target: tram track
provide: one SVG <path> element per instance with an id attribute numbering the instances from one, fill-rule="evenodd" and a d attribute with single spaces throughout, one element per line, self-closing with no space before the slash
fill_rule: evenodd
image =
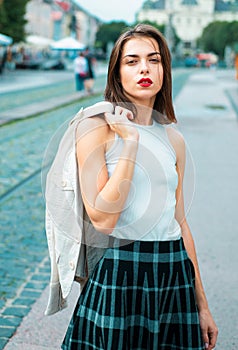
<path id="1" fill-rule="evenodd" d="M 0 179 L 0 205 L 15 192 L 24 185 L 49 167 L 51 161 L 50 159 L 48 165 L 42 163 L 44 157 L 44 153 L 52 136 L 63 124 L 67 125 L 67 121 L 71 119 L 79 109 L 79 102 L 60 107 L 59 109 L 47 112 L 43 115 L 28 119 L 19 121 L 12 124 L 6 125 L 0 129 L 0 137 L 1 141 L 0 148 L 0 153 L 5 156 L 1 158 Z M 81 105 L 85 106 L 91 103 L 95 103 L 100 97 L 89 97 L 83 100 Z"/>

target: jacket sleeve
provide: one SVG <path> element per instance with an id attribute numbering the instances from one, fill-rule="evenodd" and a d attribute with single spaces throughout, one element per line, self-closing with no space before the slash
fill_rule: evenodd
<path id="1" fill-rule="evenodd" d="M 56 260 L 56 256 L 54 246 L 55 248 L 55 241 L 53 224 L 47 209 L 46 207 L 45 222 L 46 232 L 50 258 L 51 266 L 51 276 L 49 290 L 49 294 L 48 303 L 47 307 L 45 311 L 45 315 L 51 315 L 67 307 L 67 301 L 63 298 L 62 293 L 61 286 L 59 280 L 58 270 Z"/>

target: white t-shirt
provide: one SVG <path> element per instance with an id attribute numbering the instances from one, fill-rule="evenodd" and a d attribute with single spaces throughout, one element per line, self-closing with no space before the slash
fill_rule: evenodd
<path id="1" fill-rule="evenodd" d="M 74 63 L 74 69 L 75 73 L 79 74 L 82 73 L 87 73 L 88 71 L 88 64 L 86 58 L 82 56 L 79 56 L 75 58 Z"/>

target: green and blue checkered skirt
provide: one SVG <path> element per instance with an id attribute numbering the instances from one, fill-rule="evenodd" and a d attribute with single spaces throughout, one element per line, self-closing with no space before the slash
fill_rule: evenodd
<path id="1" fill-rule="evenodd" d="M 62 345 L 62 349 L 99 350 L 159 350 L 200 350 L 204 349 L 199 322 L 194 290 L 195 275 L 193 265 L 187 254 L 182 239 L 174 241 L 136 241 L 126 245 L 120 243 L 118 247 L 108 248 L 96 267 L 93 273 L 87 282 L 80 296 Z"/>

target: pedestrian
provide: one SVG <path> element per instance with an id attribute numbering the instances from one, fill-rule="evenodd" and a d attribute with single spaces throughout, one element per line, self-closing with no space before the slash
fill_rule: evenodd
<path id="1" fill-rule="evenodd" d="M 62 349 L 86 349 L 115 350 L 134 349 L 167 350 L 176 349 L 191 350 L 214 349 L 218 331 L 208 306 L 200 275 L 193 238 L 185 216 L 183 194 L 183 182 L 185 162 L 185 143 L 183 137 L 173 126 L 176 121 L 171 95 L 171 58 L 167 44 L 161 33 L 151 25 L 139 24 L 121 35 L 115 44 L 110 57 L 105 95 L 105 99 L 115 105 L 114 113 L 105 113 L 104 118 L 98 116 L 85 119 L 79 123 L 77 130 L 77 157 L 82 197 L 88 215 L 92 224 L 98 231 L 111 238 L 112 246 L 107 249 L 89 277 L 80 295 L 62 345 Z"/>
<path id="2" fill-rule="evenodd" d="M 3 53 L 0 63 L 0 74 L 2 74 L 4 70 L 7 59 L 7 50 L 6 48 L 3 52 Z"/>
<path id="3" fill-rule="evenodd" d="M 9 46 L 7 49 L 6 67 L 7 69 L 11 71 L 15 69 L 15 63 L 13 59 L 12 48 Z"/>
<path id="4" fill-rule="evenodd" d="M 81 50 L 78 54 L 78 55 L 74 60 L 74 69 L 75 77 L 76 89 L 77 91 L 81 91 L 85 89 L 85 84 L 84 86 L 85 79 L 88 75 L 88 64 L 83 52 Z"/>
<path id="5" fill-rule="evenodd" d="M 84 52 L 84 55 L 87 61 L 88 67 L 88 74 L 86 78 L 85 79 L 85 87 L 86 91 L 90 94 L 93 93 L 94 80 L 95 76 L 94 70 L 94 66 L 96 62 L 96 60 L 95 58 L 90 51 L 88 47 L 87 46 Z"/>
<path id="6" fill-rule="evenodd" d="M 238 79 L 238 51 L 235 55 L 235 62 L 234 66 L 235 64 L 235 70 L 236 72 L 235 77 L 237 81 Z"/>

